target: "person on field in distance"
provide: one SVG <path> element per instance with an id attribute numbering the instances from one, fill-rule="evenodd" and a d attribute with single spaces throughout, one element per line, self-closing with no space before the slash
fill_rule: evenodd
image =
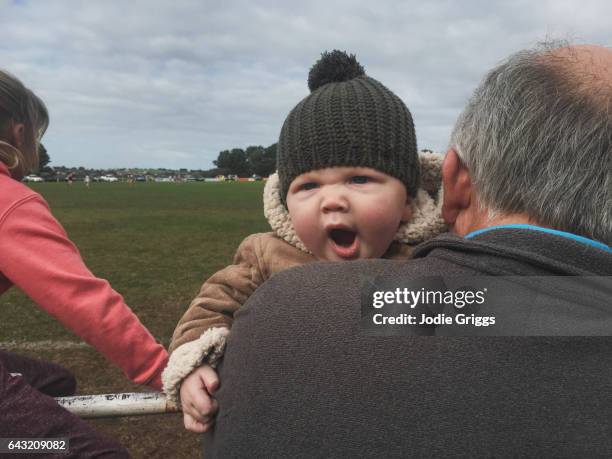
<path id="1" fill-rule="evenodd" d="M 95 277 L 85 265 L 78 251 L 41 196 L 20 182 L 23 176 L 38 167 L 38 144 L 49 123 L 48 112 L 42 100 L 9 73 L 0 70 L 0 294 L 15 285 L 43 309 L 98 350 L 122 370 L 134 383 L 148 386 L 156 390 L 161 389 L 161 373 L 167 362 L 167 351 L 154 338 L 106 280 Z M 0 351 L 0 432 L 2 437 L 26 438 L 45 437 L 69 437 L 71 457 L 81 457 L 92 454 L 112 453 L 118 458 L 128 455 L 121 446 L 96 433 L 83 421 L 61 408 L 49 396 L 71 395 L 75 389 L 75 381 L 71 374 L 55 365 Z"/>
<path id="2" fill-rule="evenodd" d="M 416 246 L 409 261 L 372 260 L 308 264 L 278 273 L 254 293 L 236 316 L 219 374 L 223 383 L 215 395 L 219 408 L 214 432 L 205 436 L 206 457 L 383 457 L 420 456 L 521 457 L 612 457 L 612 399 L 609 388 L 612 380 L 612 302 L 610 280 L 612 273 L 612 49 L 599 46 L 548 45 L 514 54 L 487 74 L 456 122 L 442 169 L 444 192 L 443 214 L 451 230 Z M 554 289 L 543 280 L 538 286 L 536 304 L 530 278 L 514 277 L 515 308 L 530 311 L 524 321 L 508 321 L 504 336 L 493 337 L 473 327 L 452 338 L 444 327 L 431 327 L 436 337 L 367 335 L 361 328 L 361 308 L 367 281 L 400 286 L 423 277 L 446 278 L 452 276 L 554 276 L 554 284 L 572 287 Z M 499 302 L 486 303 L 487 312 L 499 313 Z"/>
<path id="3" fill-rule="evenodd" d="M 170 347 L 170 360 L 163 376 L 165 393 L 182 406 L 186 428 L 198 432 L 206 431 L 214 422 L 216 403 L 211 396 L 220 384 L 213 367 L 220 358 L 233 316 L 258 286 L 279 271 L 315 261 L 342 261 L 373 258 L 406 259 L 414 245 L 443 231 L 444 227 L 440 210 L 428 191 L 438 197 L 441 155 L 418 155 L 412 117 L 404 103 L 380 82 L 366 75 L 355 57 L 339 51 L 323 54 L 310 71 L 308 82 L 311 93 L 290 112 L 282 128 L 278 144 L 277 165 L 278 174 L 269 179 L 264 192 L 264 211 L 275 233 L 252 234 L 242 242 L 231 265 L 216 273 L 205 283 L 176 328 Z"/>

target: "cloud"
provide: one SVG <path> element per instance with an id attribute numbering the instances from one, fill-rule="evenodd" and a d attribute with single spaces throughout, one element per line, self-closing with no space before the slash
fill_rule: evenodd
<path id="1" fill-rule="evenodd" d="M 463 105 L 486 71 L 510 53 L 552 36 L 610 45 L 608 20 L 612 13 L 612 4 L 606 1 L 487 2 L 483 1 L 391 1 L 383 3 L 336 1 L 291 2 L 133 1 L 82 2 L 68 1 L 41 2 L 0 0 L 0 26 L 4 32 L 0 46 L 5 68 L 18 76 L 47 102 L 52 120 L 44 140 L 54 164 L 99 167 L 123 166 L 209 168 L 220 150 L 275 142 L 286 114 L 307 94 L 306 77 L 309 69 L 323 50 L 342 49 L 355 53 L 367 72 L 401 96 L 414 115 L 419 147 L 441 150 L 446 146 L 452 125 Z"/>

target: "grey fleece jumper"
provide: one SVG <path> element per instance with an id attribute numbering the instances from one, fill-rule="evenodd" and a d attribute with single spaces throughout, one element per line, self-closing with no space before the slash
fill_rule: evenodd
<path id="1" fill-rule="evenodd" d="M 260 287 L 237 316 L 220 373 L 223 384 L 217 393 L 220 409 L 214 434 L 205 436 L 205 457 L 441 457 L 451 456 L 540 457 L 612 457 L 612 337 L 379 337 L 363 335 L 360 329 L 360 296 L 364 277 L 406 278 L 433 275 L 577 275 L 612 276 L 612 257 L 608 252 L 558 236 L 528 230 L 497 229 L 467 240 L 446 234 L 418 246 L 410 261 L 365 260 L 342 264 L 312 264 L 282 272 Z M 570 301 L 576 304 L 575 322 L 582 322 L 580 296 L 610 295 L 609 291 L 584 290 L 571 298 L 555 298 L 550 301 Z M 612 317 L 612 299 L 602 308 Z"/>

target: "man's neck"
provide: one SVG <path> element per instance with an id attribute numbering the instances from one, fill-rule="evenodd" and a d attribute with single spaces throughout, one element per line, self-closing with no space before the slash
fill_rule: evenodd
<path id="1" fill-rule="evenodd" d="M 451 229 L 451 231 L 458 235 L 463 237 L 468 234 L 473 232 L 491 227 L 513 224 L 524 224 L 545 227 L 538 222 L 525 214 L 505 214 L 496 216 L 492 218 L 488 218 L 488 212 L 482 212 L 478 211 L 463 216 L 465 218 L 458 218 L 457 220 Z"/>

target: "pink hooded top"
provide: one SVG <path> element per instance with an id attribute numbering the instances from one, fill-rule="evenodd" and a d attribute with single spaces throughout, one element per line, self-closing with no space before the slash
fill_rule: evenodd
<path id="1" fill-rule="evenodd" d="M 68 238 L 64 229 L 52 215 L 47 203 L 41 196 L 11 177 L 6 165 L 0 162 L 0 295 L 14 284 L 43 309 L 103 354 L 112 362 L 123 370 L 127 377 L 137 384 L 142 384 L 161 390 L 161 374 L 167 362 L 167 351 L 155 339 L 125 303 L 121 295 L 112 289 L 108 281 L 95 277 L 85 265 L 76 247 Z"/>

